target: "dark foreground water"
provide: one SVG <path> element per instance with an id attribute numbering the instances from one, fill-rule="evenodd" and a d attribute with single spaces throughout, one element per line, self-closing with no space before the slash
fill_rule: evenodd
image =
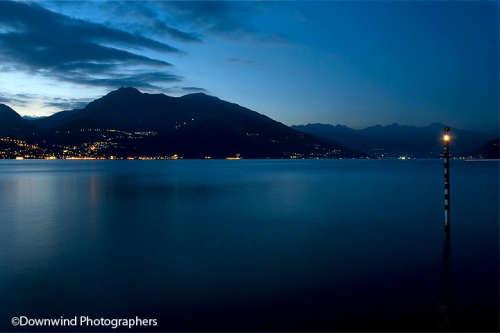
<path id="1" fill-rule="evenodd" d="M 452 229 L 450 240 L 446 241 L 443 230 L 443 173 L 441 161 L 185 161 L 0 161 L 0 330 L 14 330 L 9 319 L 15 315 L 26 315 L 33 318 L 84 315 L 115 318 L 136 316 L 159 318 L 159 330 L 190 331 L 413 330 L 498 330 L 499 264 L 499 164 L 495 162 L 452 162 Z"/>

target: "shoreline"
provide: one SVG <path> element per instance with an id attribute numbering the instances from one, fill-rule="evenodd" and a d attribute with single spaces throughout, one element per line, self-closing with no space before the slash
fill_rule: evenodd
<path id="1" fill-rule="evenodd" d="M 290 158 L 268 157 L 263 157 L 261 158 L 209 158 L 211 159 L 203 158 L 59 158 L 21 158 L 23 159 L 15 158 L 6 158 L 0 159 L 0 161 L 16 161 L 20 162 L 25 161 L 177 161 L 186 160 L 193 161 L 197 160 L 212 161 L 255 161 L 270 160 L 295 161 L 318 160 L 336 160 L 334 161 L 345 160 L 372 161 L 419 161 L 438 160 L 442 160 L 442 158 L 409 158 L 405 159 L 397 158 L 351 158 L 347 157 L 343 158 Z M 473 158 L 475 159 L 459 158 L 450 158 L 454 161 L 475 162 L 500 162 L 500 159 L 481 159 Z"/>

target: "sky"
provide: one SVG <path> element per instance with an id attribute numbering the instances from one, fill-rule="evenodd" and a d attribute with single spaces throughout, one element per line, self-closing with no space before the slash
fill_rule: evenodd
<path id="1" fill-rule="evenodd" d="M 232 2 L 94 1 L 52 1 L 34 2 L 0 1 L 0 103 L 7 104 L 23 115 L 44 116 L 63 110 L 82 107 L 88 102 L 122 86 L 131 86 L 150 93 L 163 93 L 174 96 L 202 92 L 242 105 L 289 125 L 311 123 L 342 124 L 357 128 L 378 124 L 398 123 L 421 126 L 436 122 L 472 129 L 497 129 L 499 124 L 499 1 L 414 1 Z"/>

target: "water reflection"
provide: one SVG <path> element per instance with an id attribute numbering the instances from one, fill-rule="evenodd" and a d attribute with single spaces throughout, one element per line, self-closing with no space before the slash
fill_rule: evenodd
<path id="1" fill-rule="evenodd" d="M 457 193 L 453 234 L 453 267 L 451 261 L 450 239 L 442 239 L 442 165 L 440 161 L 416 161 L 402 163 L 395 161 L 245 161 L 237 162 L 185 161 L 136 162 L 116 161 L 89 162 L 43 161 L 19 165 L 0 162 L 0 330 L 10 330 L 9 317 L 20 313 L 39 315 L 90 313 L 120 317 L 143 313 L 160 317 L 163 331 L 228 331 L 241 330 L 266 331 L 359 331 L 463 329 L 465 320 L 468 328 L 497 330 L 498 284 L 498 185 L 497 165 L 457 163 L 454 175 Z"/>
<path id="2" fill-rule="evenodd" d="M 440 288 L 441 296 L 440 294 L 439 313 L 439 328 L 447 330 L 450 329 L 452 324 L 451 319 L 451 310 L 452 302 L 451 298 L 452 294 L 452 282 L 451 259 L 451 242 L 450 231 L 446 232 L 443 240 L 442 257 L 441 256 Z"/>

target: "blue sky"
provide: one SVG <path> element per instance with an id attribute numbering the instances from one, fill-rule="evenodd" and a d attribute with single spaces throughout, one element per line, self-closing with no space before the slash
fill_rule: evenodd
<path id="1" fill-rule="evenodd" d="M 499 72 L 499 7 L 498 2 L 406 1 L 382 2 L 368 1 L 330 2 L 165 2 L 157 1 L 69 2 L 65 1 L 23 2 L 1 1 L 0 6 L 0 102 L 7 103 L 24 115 L 47 115 L 60 110 L 77 107 L 120 86 L 134 86 L 145 92 L 161 92 L 177 96 L 192 92 L 205 92 L 250 108 L 290 125 L 315 122 L 342 124 L 358 127 L 395 122 L 416 125 L 441 122 L 464 128 L 498 128 Z"/>

